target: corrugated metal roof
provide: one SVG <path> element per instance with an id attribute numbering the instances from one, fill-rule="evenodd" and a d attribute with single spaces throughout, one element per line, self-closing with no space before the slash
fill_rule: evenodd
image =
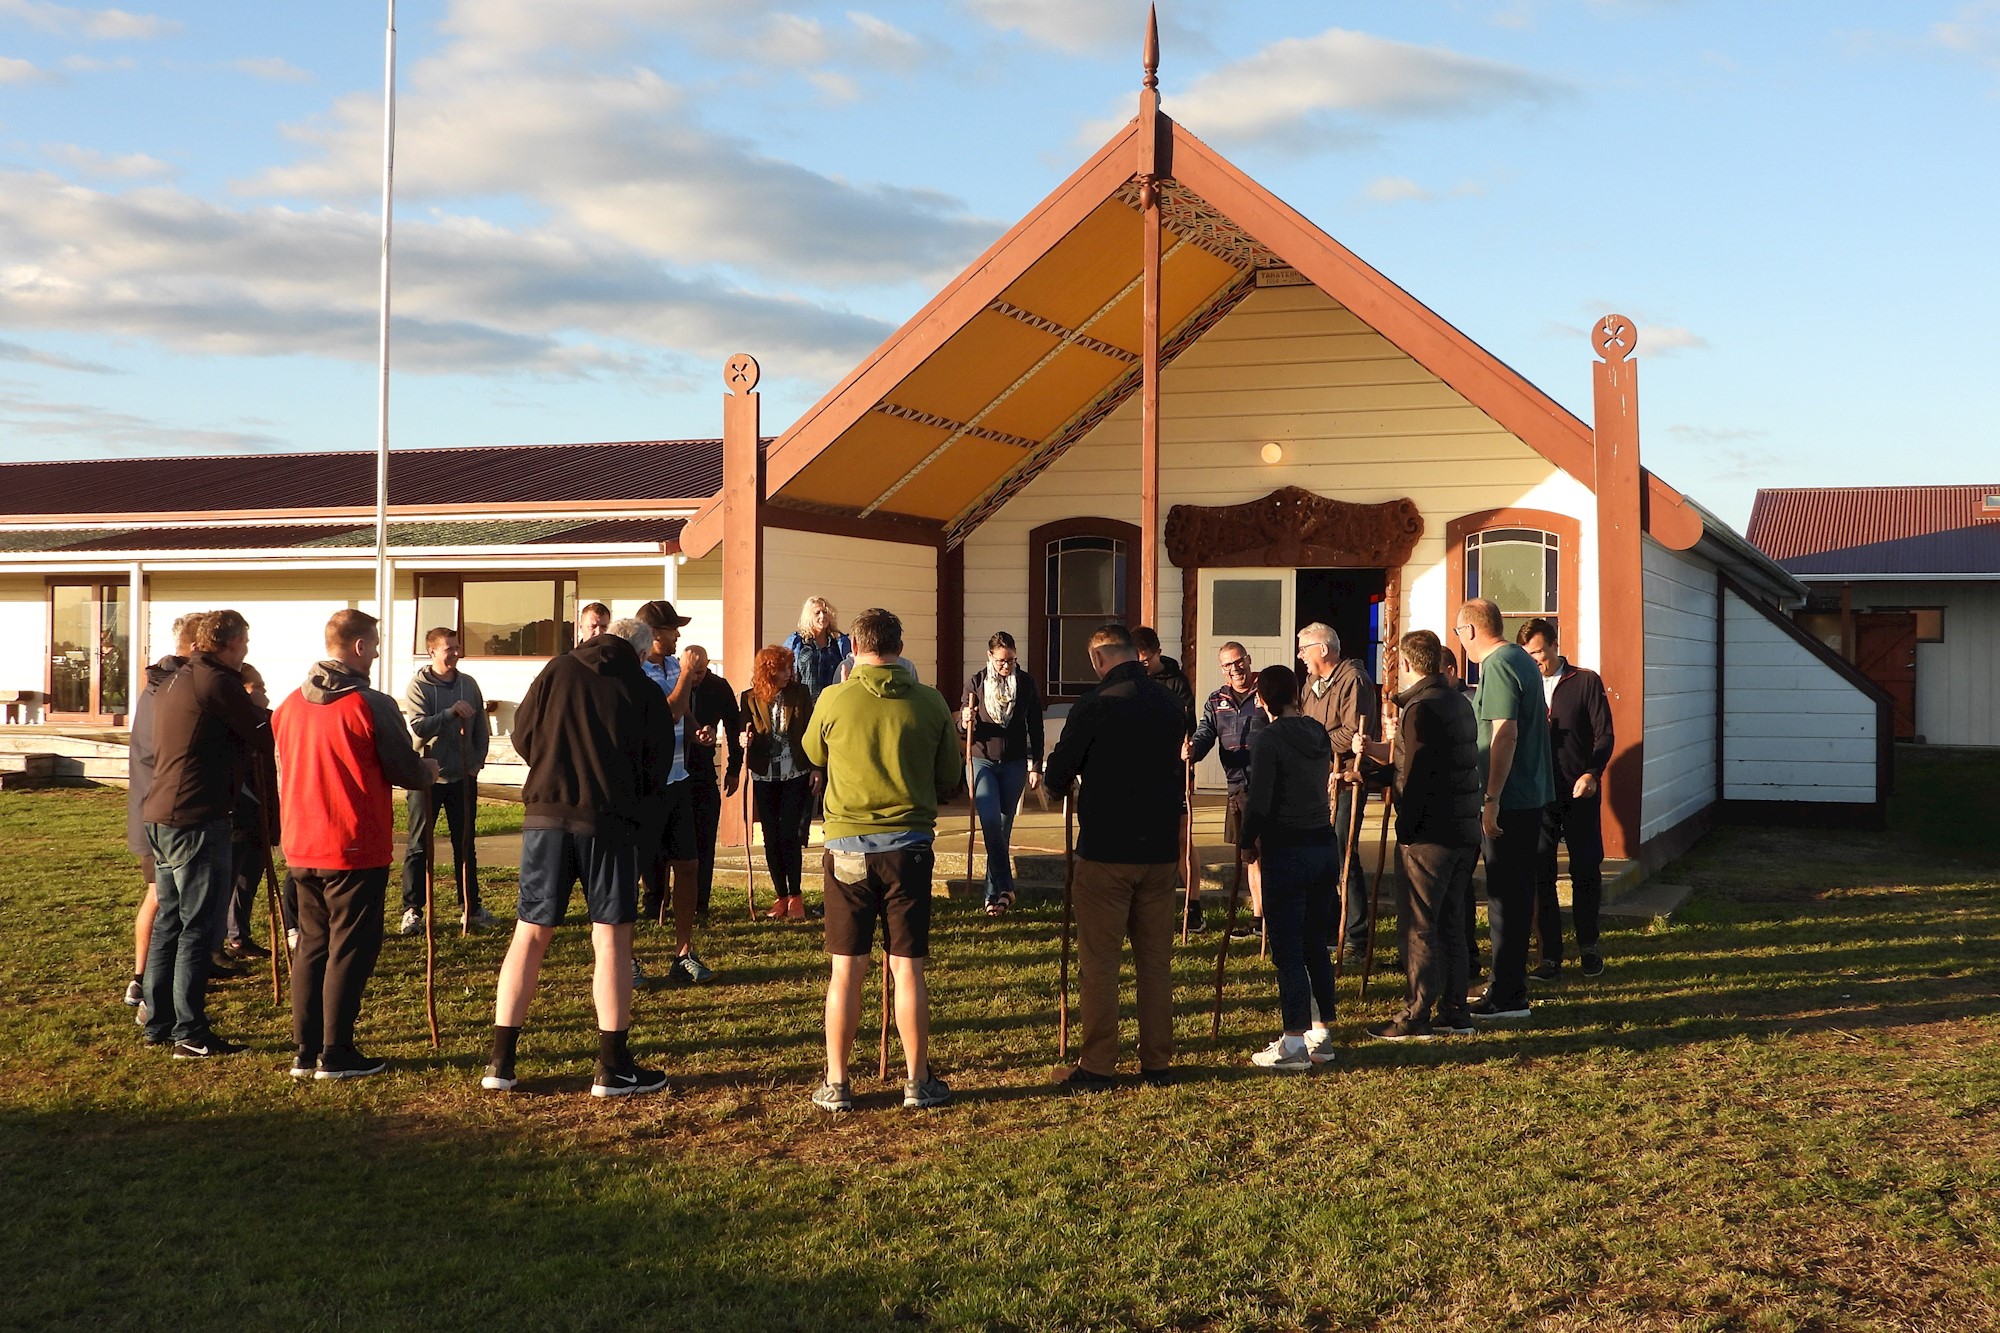
<path id="1" fill-rule="evenodd" d="M 0 520 L 44 514 L 223 512 L 238 510 L 372 506 L 375 498 L 375 453 L 346 451 L 213 457 L 120 459 L 0 464 Z M 579 444 L 546 444 L 393 451 L 390 458 L 389 501 L 391 505 L 502 504 L 572 501 L 615 503 L 645 500 L 706 499 L 721 487 L 722 457 L 720 439 Z"/>
<path id="2" fill-rule="evenodd" d="M 1889 543 L 2000 523 L 2000 510 L 1985 510 L 1986 497 L 2000 496 L 2000 485 L 1962 485 L 1835 488 L 1760 489 L 1755 500 L 1746 533 L 1746 539 L 1794 572 L 1803 572 L 1791 563 L 1799 558 Z M 1967 555 L 1986 548 L 1974 545 L 1967 548 Z"/>
<path id="3" fill-rule="evenodd" d="M 1926 575 L 1990 575 L 2000 579 L 2000 523 L 1990 523 L 1800 556 L 1781 562 L 1794 575 L 1806 578 L 1834 576 L 1848 577 L 1893 575 L 1920 578 Z"/>
<path id="4" fill-rule="evenodd" d="M 344 523 L 340 524 L 249 524 L 182 527 L 98 529 L 58 528 L 0 534 L 0 553 L 99 554 L 145 551 L 227 552 L 237 550 L 325 549 L 330 550 L 373 549 L 373 525 Z M 685 522 L 680 518 L 592 520 L 587 515 L 545 520 L 391 522 L 391 548 L 548 545 L 669 544 L 676 541 Z"/>

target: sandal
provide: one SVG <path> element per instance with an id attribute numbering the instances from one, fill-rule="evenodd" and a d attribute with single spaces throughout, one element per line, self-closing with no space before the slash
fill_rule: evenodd
<path id="1" fill-rule="evenodd" d="M 1004 915 L 1015 905 L 1015 893 L 1010 890 L 999 894 L 985 905 L 986 914 L 990 917 L 998 917 Z"/>

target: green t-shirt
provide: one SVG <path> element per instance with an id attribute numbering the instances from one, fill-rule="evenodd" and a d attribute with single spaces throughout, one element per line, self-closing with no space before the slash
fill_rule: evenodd
<path id="1" fill-rule="evenodd" d="M 1494 723 L 1512 719 L 1517 723 L 1517 739 L 1512 764 L 1499 801 L 1502 811 L 1535 808 L 1550 804 L 1554 798 L 1546 704 L 1539 671 L 1533 659 L 1522 647 L 1509 643 L 1497 648 L 1479 665 L 1480 679 L 1473 704 L 1479 723 L 1478 743 L 1482 772 L 1486 772 Z"/>

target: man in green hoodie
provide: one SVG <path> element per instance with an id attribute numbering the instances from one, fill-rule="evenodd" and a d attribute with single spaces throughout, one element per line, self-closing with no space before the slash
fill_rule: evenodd
<path id="1" fill-rule="evenodd" d="M 961 758 L 950 707 L 938 691 L 922 684 L 897 660 L 903 649 L 902 625 L 894 613 L 873 607 L 849 626 L 857 663 L 850 678 L 821 692 L 802 742 L 807 759 L 825 772 L 825 947 L 832 963 L 825 1010 L 826 1082 L 812 1095 L 814 1104 L 830 1112 L 852 1110 L 848 1072 L 878 916 L 882 923 L 887 963 L 895 978 L 897 1024 L 906 1057 L 905 1108 L 932 1107 L 948 1102 L 951 1090 L 928 1067 L 928 1000 L 925 980 L 937 806 L 962 780 Z"/>

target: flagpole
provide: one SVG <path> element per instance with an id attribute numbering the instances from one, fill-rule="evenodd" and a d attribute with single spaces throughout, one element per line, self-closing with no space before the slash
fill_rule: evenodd
<path id="1" fill-rule="evenodd" d="M 380 263 L 378 412 L 375 535 L 376 557 L 375 586 L 377 613 L 380 619 L 381 651 L 376 670 L 378 688 L 389 691 L 392 669 L 390 662 L 396 640 L 393 631 L 394 590 L 389 567 L 387 522 L 389 445 L 389 384 L 392 214 L 395 116 L 396 0 L 387 0 L 387 22 L 385 41 L 384 127 Z"/>

